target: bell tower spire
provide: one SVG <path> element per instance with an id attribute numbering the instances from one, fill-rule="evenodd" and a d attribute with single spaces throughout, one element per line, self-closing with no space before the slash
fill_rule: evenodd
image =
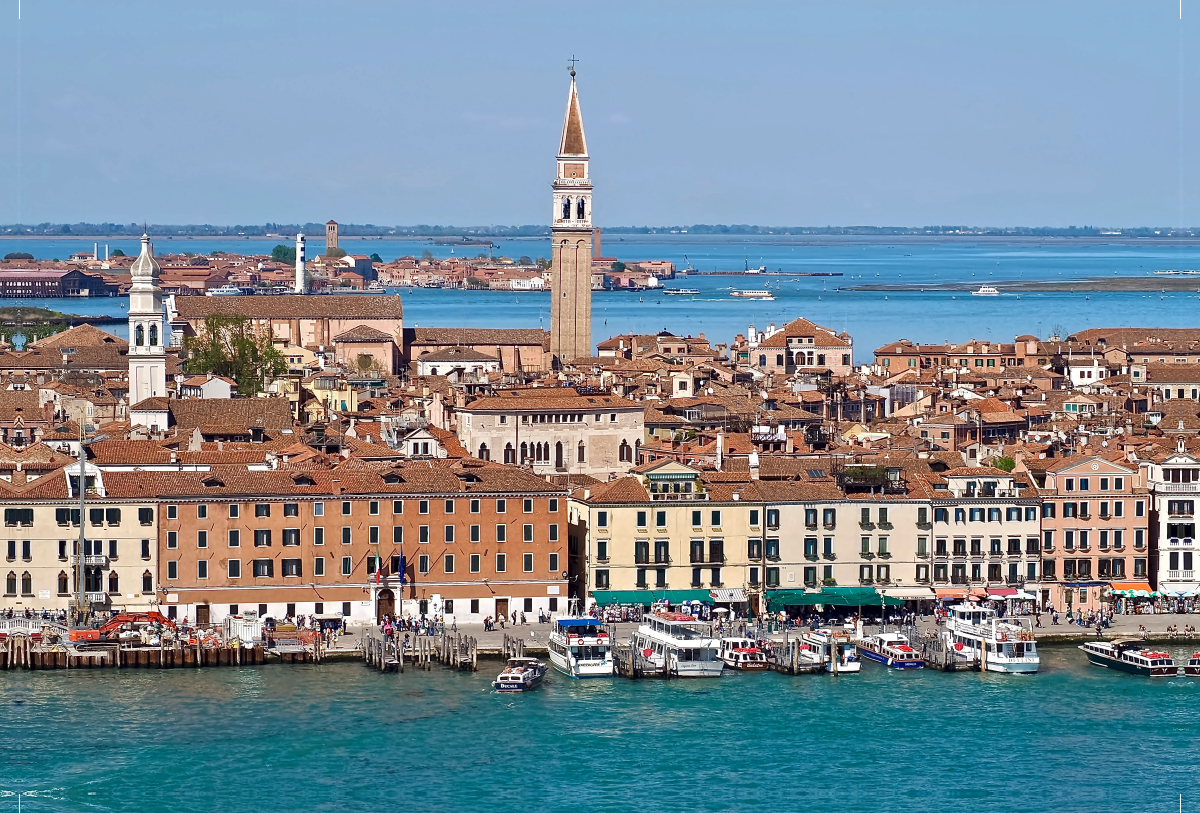
<path id="1" fill-rule="evenodd" d="M 128 402 L 131 406 L 147 398 L 167 396 L 165 376 L 164 321 L 162 294 L 160 286 L 160 267 L 153 255 L 153 245 L 145 232 L 141 239 L 141 252 L 131 267 L 131 282 L 128 313 L 129 333 L 129 389 Z"/>
<path id="2" fill-rule="evenodd" d="M 592 355 L 591 338 L 591 274 L 593 237 L 592 222 L 592 184 L 589 173 L 589 158 L 576 82 L 575 57 L 571 58 L 569 68 L 571 79 L 558 154 L 556 176 L 553 187 L 552 238 L 552 297 L 550 349 L 558 363 Z"/>

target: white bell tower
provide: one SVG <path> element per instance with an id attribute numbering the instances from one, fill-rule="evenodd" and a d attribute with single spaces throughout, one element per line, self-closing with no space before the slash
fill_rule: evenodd
<path id="1" fill-rule="evenodd" d="M 132 283 L 129 292 L 128 320 L 129 324 L 129 388 L 128 403 L 132 405 L 151 397 L 166 397 L 164 334 L 164 314 L 160 278 L 160 267 L 153 255 L 153 247 L 147 234 L 143 234 L 141 241 L 141 253 L 131 267 Z"/>

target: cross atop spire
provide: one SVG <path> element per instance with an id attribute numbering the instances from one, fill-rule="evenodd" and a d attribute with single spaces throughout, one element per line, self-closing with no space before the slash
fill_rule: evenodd
<path id="1" fill-rule="evenodd" d="M 568 60 L 569 64 L 569 68 L 568 68 L 570 75 L 574 78 L 576 74 L 575 71 L 575 65 L 578 60 L 573 56 Z"/>
<path id="2" fill-rule="evenodd" d="M 560 145 L 559 155 L 584 156 L 588 155 L 576 84 L 574 64 L 577 60 L 571 57 L 569 70 L 571 77 L 571 83 Z"/>

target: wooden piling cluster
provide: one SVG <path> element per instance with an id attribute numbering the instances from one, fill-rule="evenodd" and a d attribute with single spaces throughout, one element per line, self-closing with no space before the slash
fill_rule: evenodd
<path id="1" fill-rule="evenodd" d="M 825 672 L 825 663 L 817 663 L 801 660 L 800 655 L 802 645 L 800 640 L 794 639 L 783 644 L 775 645 L 767 659 L 771 669 L 779 673 L 792 675 L 807 674 L 819 674 Z"/>
<path id="2" fill-rule="evenodd" d="M 442 633 L 439 649 L 440 661 L 444 664 L 462 670 L 477 671 L 478 665 L 478 642 L 476 638 L 456 633 L 450 634 Z"/>
<path id="3" fill-rule="evenodd" d="M 927 667 L 949 672 L 960 671 L 981 671 L 983 667 L 981 655 L 966 655 L 954 650 L 950 642 L 948 633 L 943 631 L 934 639 L 920 638 L 920 647 Z"/>
<path id="4" fill-rule="evenodd" d="M 665 666 L 661 669 L 655 667 L 639 650 L 635 649 L 629 644 L 614 643 L 612 647 L 612 652 L 616 674 L 632 679 L 637 679 L 649 677 L 672 677 Z"/>
<path id="5" fill-rule="evenodd" d="M 436 637 L 416 635 L 411 639 L 407 648 L 393 640 L 387 640 L 379 630 L 370 630 L 363 634 L 360 646 L 364 661 L 367 665 L 385 672 L 393 671 L 404 672 L 407 663 L 418 669 L 431 670 L 434 662 L 463 670 L 478 671 L 479 646 L 477 638 L 456 633 L 444 633 Z"/>
<path id="6" fill-rule="evenodd" d="M 36 670 L 111 668 L 189 668 L 263 664 L 272 659 L 272 654 L 258 644 L 252 647 L 236 647 L 208 648 L 197 645 L 158 647 L 131 647 L 115 644 L 89 644 L 83 647 L 68 647 L 60 645 L 45 647 L 24 636 L 9 636 L 0 647 L 0 670 L 20 668 Z M 274 656 L 279 663 L 303 663 L 317 661 L 318 653 L 305 651 L 280 653 Z"/>
<path id="7" fill-rule="evenodd" d="M 525 647 L 525 642 L 523 638 L 516 636 L 510 636 L 506 633 L 503 637 L 502 648 L 502 657 L 506 659 L 516 657 L 524 657 Z"/>

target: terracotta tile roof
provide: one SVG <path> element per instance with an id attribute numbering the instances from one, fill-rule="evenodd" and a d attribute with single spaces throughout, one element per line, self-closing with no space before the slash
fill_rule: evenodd
<path id="1" fill-rule="evenodd" d="M 942 473 L 942 477 L 971 476 L 1008 476 L 1008 473 L 993 467 L 964 467 L 953 468 Z"/>
<path id="2" fill-rule="evenodd" d="M 378 329 L 365 325 L 358 325 L 334 337 L 334 343 L 375 342 L 394 341 L 394 337 Z"/>
<path id="3" fill-rule="evenodd" d="M 832 329 L 820 326 L 804 318 L 798 318 L 785 325 L 776 333 L 759 343 L 758 348 L 782 348 L 787 345 L 786 338 L 806 337 L 810 336 L 814 337 L 814 344 L 810 347 L 850 347 L 851 343 L 837 335 Z"/>
<path id="4" fill-rule="evenodd" d="M 480 398 L 459 410 L 464 412 L 483 411 L 534 411 L 548 409 L 562 409 L 588 411 L 623 408 L 633 408 L 644 409 L 643 405 L 615 395 L 607 394 L 579 394 L 574 389 L 545 387 L 522 390 L 505 391 L 496 395 Z"/>
<path id="5" fill-rule="evenodd" d="M 474 346 L 544 345 L 548 332 L 540 329 L 502 328 L 415 328 L 405 328 L 405 345 Z"/>
<path id="6" fill-rule="evenodd" d="M 181 297 L 176 300 L 176 308 L 182 319 L 202 319 L 210 315 L 233 315 L 247 318 L 302 319 L 326 318 L 403 319 L 402 299 L 398 296 L 281 295 L 265 297 L 203 297 L 195 296 Z"/>

